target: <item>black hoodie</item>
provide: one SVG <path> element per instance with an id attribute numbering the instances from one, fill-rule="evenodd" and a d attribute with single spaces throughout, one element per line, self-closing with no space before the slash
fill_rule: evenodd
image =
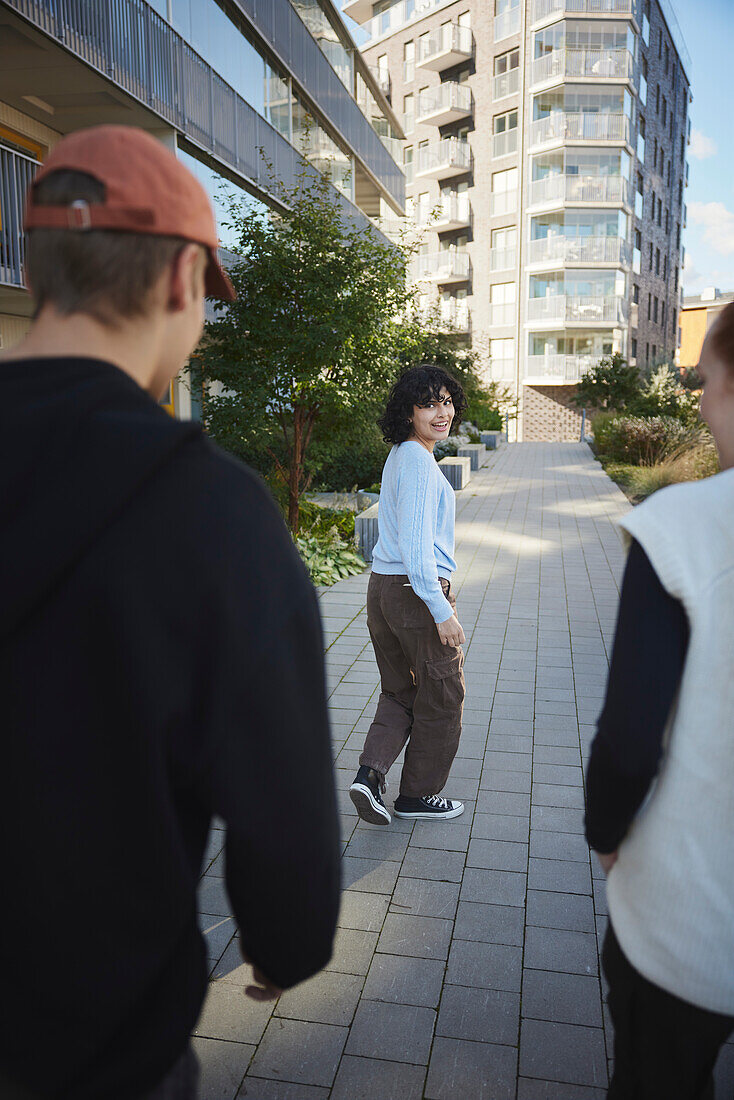
<path id="1" fill-rule="evenodd" d="M 211 817 L 217 813 L 227 825 L 226 881 L 245 951 L 274 983 L 287 987 L 317 972 L 329 959 L 338 906 L 338 834 L 325 698 L 321 631 L 315 595 L 276 508 L 258 478 L 214 448 L 195 425 L 174 421 L 119 368 L 93 359 L 10 360 L 1 364 L 2 406 L 0 481 L 0 838 L 4 887 L 0 913 L 0 1080 L 14 1081 L 43 1098 L 127 1100 L 153 1087 L 183 1051 L 206 989 L 205 951 L 196 921 L 195 892 Z"/>

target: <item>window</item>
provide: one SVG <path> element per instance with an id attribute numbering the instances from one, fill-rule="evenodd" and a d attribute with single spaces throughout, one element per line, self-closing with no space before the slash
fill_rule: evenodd
<path id="1" fill-rule="evenodd" d="M 516 152 L 518 145 L 517 130 L 518 114 L 517 109 L 495 116 L 493 120 L 493 142 L 492 151 L 494 157 L 501 157 Z"/>
<path id="2" fill-rule="evenodd" d="M 664 329 L 665 325 L 666 307 L 665 302 L 661 299 L 661 325 Z"/>
<path id="3" fill-rule="evenodd" d="M 657 355 L 657 345 L 653 344 L 652 344 L 651 348 L 652 352 L 653 361 L 656 359 Z"/>
<path id="4" fill-rule="evenodd" d="M 411 93 L 403 97 L 403 130 L 407 134 L 413 131 L 415 126 L 414 111 L 414 95 Z"/>
<path id="5" fill-rule="evenodd" d="M 637 175 L 637 184 L 636 182 L 637 191 L 642 195 L 644 191 L 644 184 L 643 177 L 642 173 L 638 172 Z"/>
<path id="6" fill-rule="evenodd" d="M 492 174 L 491 215 L 500 215 L 514 212 L 517 208 L 518 168 L 512 168 Z"/>
<path id="7" fill-rule="evenodd" d="M 670 51 L 669 47 L 667 43 L 665 43 L 664 52 L 665 50 L 665 74 L 668 75 L 670 66 Z"/>
<path id="8" fill-rule="evenodd" d="M 514 378 L 515 338 L 492 338 L 489 342 L 489 352 L 492 378 L 500 380 L 510 380 Z"/>
<path id="9" fill-rule="evenodd" d="M 661 255 L 660 250 L 658 247 L 655 251 L 655 274 L 658 275 L 660 274 L 661 264 Z"/>
<path id="10" fill-rule="evenodd" d="M 650 322 L 652 315 L 652 294 L 648 294 L 648 305 L 647 318 Z"/>
<path id="11" fill-rule="evenodd" d="M 633 286 L 632 299 L 635 304 L 639 304 L 639 285 L 635 283 Z"/>
<path id="12" fill-rule="evenodd" d="M 656 295 L 653 299 L 653 323 L 658 324 L 658 313 L 659 301 Z"/>
<path id="13" fill-rule="evenodd" d="M 658 146 L 658 142 L 657 138 L 654 138 L 653 143 L 653 166 L 655 167 L 657 166 Z"/>
<path id="14" fill-rule="evenodd" d="M 632 336 L 631 341 L 631 357 L 636 359 L 637 355 L 637 338 Z"/>
<path id="15" fill-rule="evenodd" d="M 653 244 L 654 243 L 650 242 L 649 247 L 649 258 L 648 267 L 652 272 L 653 264 Z"/>
<path id="16" fill-rule="evenodd" d="M 641 251 L 641 232 L 639 229 L 635 229 L 635 248 Z"/>
<path id="17" fill-rule="evenodd" d="M 413 146 L 408 146 L 403 149 L 403 169 L 407 183 L 412 183 L 413 179 Z"/>
<path id="18" fill-rule="evenodd" d="M 516 253 L 517 230 L 515 226 L 492 230 L 491 239 L 491 270 L 506 270 L 515 267 Z"/>
<path id="19" fill-rule="evenodd" d="M 663 96 L 662 103 L 662 124 L 664 128 L 667 124 L 668 112 L 667 101 Z"/>
<path id="20" fill-rule="evenodd" d="M 491 325 L 509 325 L 514 323 L 515 315 L 516 291 L 516 283 L 512 282 L 492 284 L 490 288 L 491 316 Z"/>
<path id="21" fill-rule="evenodd" d="M 659 197 L 658 202 L 657 213 L 657 217 L 656 221 L 658 226 L 662 226 L 662 201 Z"/>
<path id="22" fill-rule="evenodd" d="M 663 280 L 667 282 L 667 272 L 668 258 L 666 253 L 663 258 Z"/>
<path id="23" fill-rule="evenodd" d="M 519 47 L 507 52 L 494 58 L 494 98 L 499 99 L 516 92 L 519 86 Z"/>
<path id="24" fill-rule="evenodd" d="M 462 26 L 471 27 L 471 15 L 470 11 L 465 11 L 458 16 L 458 25 Z"/>
<path id="25" fill-rule="evenodd" d="M 656 114 L 660 114 L 660 101 L 661 99 L 660 84 L 657 84 L 656 89 Z"/>
<path id="26" fill-rule="evenodd" d="M 408 83 L 412 82 L 414 78 L 415 60 L 415 43 L 413 39 L 404 43 L 403 50 L 403 79 L 404 83 Z"/>

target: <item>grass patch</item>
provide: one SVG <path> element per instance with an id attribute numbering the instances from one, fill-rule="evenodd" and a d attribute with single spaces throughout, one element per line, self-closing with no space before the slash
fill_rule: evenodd
<path id="1" fill-rule="evenodd" d="M 640 502 L 659 489 L 672 484 L 702 479 L 718 472 L 719 466 L 715 448 L 711 439 L 702 435 L 693 445 L 672 448 L 658 461 L 645 466 L 619 462 L 601 454 L 597 456 L 609 477 L 618 485 L 633 504 Z"/>

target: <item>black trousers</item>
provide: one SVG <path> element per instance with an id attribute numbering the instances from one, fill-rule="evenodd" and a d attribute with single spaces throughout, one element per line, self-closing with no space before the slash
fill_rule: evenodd
<path id="1" fill-rule="evenodd" d="M 615 1030 L 614 1051 L 614 1071 L 607 1100 L 714 1100 L 713 1071 L 720 1048 L 734 1029 L 734 1018 L 699 1008 L 667 992 L 645 979 L 626 959 L 610 923 L 602 951 L 603 968 L 610 988 L 608 1002 Z M 722 965 L 730 965 L 731 960 L 722 961 Z"/>

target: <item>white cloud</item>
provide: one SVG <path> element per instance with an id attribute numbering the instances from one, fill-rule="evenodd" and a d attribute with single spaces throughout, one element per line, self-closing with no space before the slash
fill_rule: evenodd
<path id="1" fill-rule="evenodd" d="M 688 206 L 688 214 L 694 223 L 704 228 L 704 241 L 715 251 L 724 255 L 734 254 L 734 214 L 722 202 L 691 202 Z"/>
<path id="2" fill-rule="evenodd" d="M 716 143 L 697 129 L 693 129 L 691 133 L 690 152 L 690 156 L 698 160 L 704 160 L 715 155 L 718 151 Z"/>
<path id="3" fill-rule="evenodd" d="M 702 276 L 691 259 L 690 253 L 687 253 L 684 265 L 681 274 L 681 282 L 684 287 L 689 288 L 696 286 L 702 280 Z"/>

